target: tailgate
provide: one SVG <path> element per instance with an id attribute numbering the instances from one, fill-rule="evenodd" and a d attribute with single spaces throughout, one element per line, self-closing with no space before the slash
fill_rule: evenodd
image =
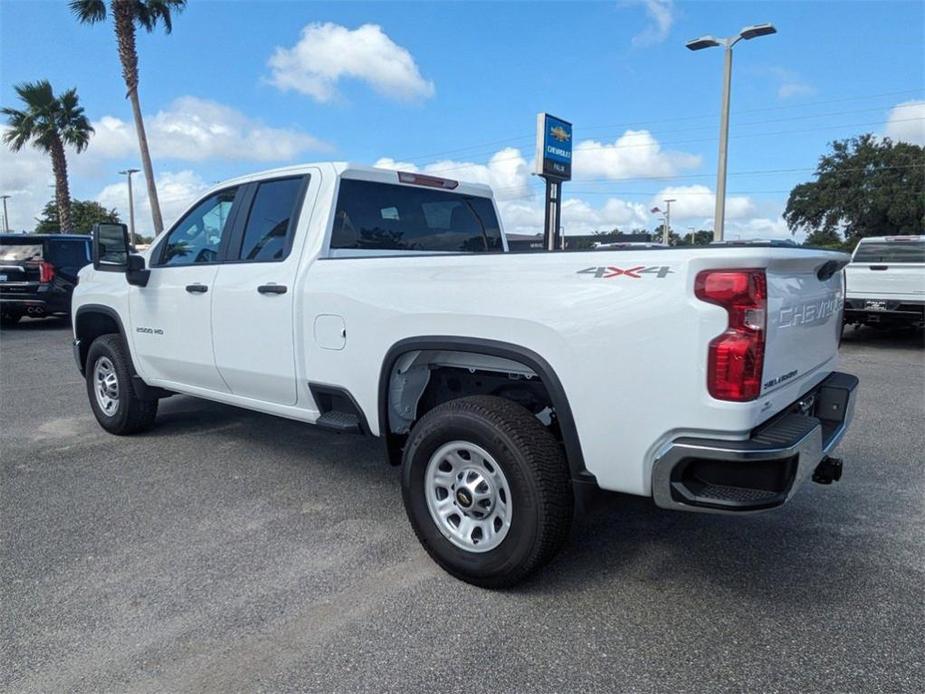
<path id="1" fill-rule="evenodd" d="M 0 286 L 7 288 L 21 287 L 26 283 L 38 283 L 40 278 L 39 264 L 44 258 L 43 243 L 34 241 L 33 239 L 11 240 L 4 238 L 0 243 Z"/>
<path id="2" fill-rule="evenodd" d="M 847 292 L 854 298 L 901 298 L 925 300 L 925 263 L 858 263 L 852 262 L 846 269 Z"/>
<path id="3" fill-rule="evenodd" d="M 815 372 L 836 357 L 840 337 L 844 299 L 844 276 L 840 269 L 840 263 L 818 255 L 806 253 L 804 257 L 772 260 L 767 269 L 768 305 L 766 348 L 762 384 L 762 396 L 784 386 L 810 379 Z"/>

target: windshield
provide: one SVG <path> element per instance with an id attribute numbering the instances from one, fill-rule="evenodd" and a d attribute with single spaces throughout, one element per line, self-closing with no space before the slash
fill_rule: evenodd
<path id="1" fill-rule="evenodd" d="M 25 241 L 21 242 L 16 242 L 4 241 L 0 243 L 0 262 L 23 262 L 31 260 L 41 260 L 43 257 L 43 244 Z"/>
<path id="2" fill-rule="evenodd" d="M 925 263 L 925 241 L 905 241 L 861 242 L 854 255 L 853 262 L 858 263 Z"/>

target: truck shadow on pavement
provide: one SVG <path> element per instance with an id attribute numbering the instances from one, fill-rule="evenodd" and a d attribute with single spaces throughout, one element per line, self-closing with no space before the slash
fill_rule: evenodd
<path id="1" fill-rule="evenodd" d="M 842 348 L 856 346 L 861 346 L 893 350 L 920 350 L 925 349 L 925 331 L 918 329 L 903 328 L 881 329 L 864 326 L 846 326 L 842 338 Z"/>
<path id="2" fill-rule="evenodd" d="M 648 499 L 602 492 L 576 519 L 570 539 L 554 562 L 527 582 L 506 592 L 539 598 L 598 590 L 604 585 L 616 595 L 644 588 L 650 599 L 691 600 L 697 597 L 688 592 L 691 585 L 711 586 L 711 602 L 724 593 L 731 599 L 747 595 L 751 604 L 821 606 L 857 592 L 859 538 L 848 530 L 857 523 L 839 498 L 822 498 L 831 490 L 809 484 L 784 508 L 753 516 L 733 517 L 660 510 Z M 365 489 L 365 493 L 390 500 L 387 520 L 411 547 L 412 564 L 419 566 L 426 556 L 407 524 L 402 505 L 398 469 L 386 464 L 379 440 L 324 431 L 305 424 L 204 401 L 177 396 L 164 402 L 156 429 L 145 436 L 155 439 L 186 435 L 198 438 L 220 432 L 217 437 L 252 456 L 254 465 L 292 468 L 309 477 L 324 475 L 335 490 Z M 344 517 L 362 516 L 367 512 L 366 503 L 348 493 L 334 495 Z M 436 580 L 461 589 L 469 588 L 439 571 Z"/>

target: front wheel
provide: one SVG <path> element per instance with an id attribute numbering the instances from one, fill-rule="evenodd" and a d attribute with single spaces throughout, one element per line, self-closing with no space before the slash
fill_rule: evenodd
<path id="1" fill-rule="evenodd" d="M 95 339 L 88 350 L 86 366 L 86 385 L 91 407 L 100 425 L 111 433 L 119 435 L 136 433 L 150 429 L 154 425 L 158 404 L 158 400 L 142 400 L 135 395 L 132 383 L 132 366 L 121 336 L 114 334 L 106 334 Z"/>
<path id="2" fill-rule="evenodd" d="M 403 499 L 408 517 L 421 543 L 435 561 L 455 577 L 482 587 L 499 588 L 514 585 L 552 559 L 567 538 L 573 513 L 573 501 L 567 464 L 557 441 L 528 410 L 508 400 L 490 396 L 473 396 L 450 401 L 425 414 L 412 429 L 404 454 L 402 480 Z"/>

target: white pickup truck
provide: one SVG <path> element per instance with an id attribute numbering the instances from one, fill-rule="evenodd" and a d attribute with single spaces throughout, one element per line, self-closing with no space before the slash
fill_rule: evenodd
<path id="1" fill-rule="evenodd" d="M 846 292 L 845 323 L 881 327 L 894 327 L 898 326 L 921 327 L 925 324 L 925 235 L 866 237 L 859 242 L 846 269 Z"/>
<path id="2" fill-rule="evenodd" d="M 408 516 L 423 546 L 442 567 L 462 579 L 486 587 L 512 585 L 552 558 L 568 535 L 576 499 L 588 487 L 647 496 L 661 508 L 734 514 L 770 509 L 785 503 L 808 476 L 827 484 L 840 476 L 841 462 L 829 456 L 851 422 L 857 378 L 835 371 L 843 306 L 845 254 L 773 245 L 531 253 L 508 253 L 490 188 L 430 176 L 324 162 L 228 180 L 203 196 L 142 256 L 131 254 L 123 225 L 103 225 L 94 230 L 94 264 L 83 269 L 73 302 L 74 352 L 94 414 L 103 428 L 118 435 L 142 431 L 154 425 L 159 397 L 182 393 L 383 440 L 390 463 L 402 466 L 401 487 Z"/>

